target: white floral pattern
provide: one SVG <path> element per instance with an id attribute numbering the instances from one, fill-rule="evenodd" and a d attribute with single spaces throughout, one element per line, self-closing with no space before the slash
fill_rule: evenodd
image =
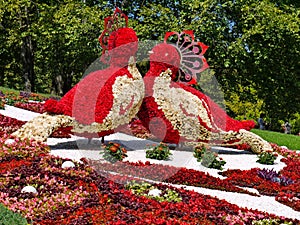
<path id="1" fill-rule="evenodd" d="M 242 129 L 238 132 L 232 131 L 225 132 L 215 124 L 212 117 L 208 116 L 211 114 L 210 110 L 205 101 L 200 99 L 191 93 L 179 87 L 171 87 L 171 70 L 168 69 L 163 72 L 155 79 L 153 87 L 153 96 L 158 106 L 158 108 L 162 110 L 165 116 L 170 122 L 175 130 L 177 130 L 182 137 L 195 141 L 199 140 L 208 141 L 221 141 L 228 145 L 233 145 L 245 143 L 249 144 L 253 152 L 258 153 L 265 151 L 272 151 L 271 145 L 266 141 L 251 132 Z M 199 121 L 199 117 L 207 126 L 207 128 L 202 125 Z"/>
<path id="2" fill-rule="evenodd" d="M 131 58 L 129 63 L 128 70 L 132 76 L 132 78 L 126 75 L 117 77 L 112 88 L 113 92 L 113 105 L 111 110 L 102 123 L 97 123 L 95 122 L 89 125 L 80 124 L 72 117 L 64 115 L 53 115 L 43 114 L 24 124 L 20 129 L 13 133 L 13 136 L 23 139 L 32 139 L 43 142 L 57 129 L 60 127 L 69 126 L 73 126 L 73 131 L 79 133 L 89 132 L 90 133 L 96 133 L 104 131 L 112 130 L 121 125 L 128 124 L 137 113 L 142 103 L 144 96 L 144 83 L 142 77 Z"/>

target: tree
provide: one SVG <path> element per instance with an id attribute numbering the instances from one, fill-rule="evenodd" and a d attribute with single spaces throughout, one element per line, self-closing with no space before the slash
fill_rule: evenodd
<path id="1" fill-rule="evenodd" d="M 235 92 L 239 94 L 241 100 L 245 100 L 255 102 L 257 98 L 263 100 L 262 110 L 265 111 L 270 118 L 276 120 L 287 117 L 300 110 L 299 101 L 299 85 L 300 41 L 299 30 L 300 20 L 299 16 L 300 12 L 299 8 L 281 3 L 279 4 L 273 3 L 267 0 L 262 1 L 252 0 L 230 1 L 208 0 L 201 2 L 184 2 L 185 14 L 183 20 L 192 21 L 187 27 L 196 31 L 197 36 L 202 41 L 210 46 L 206 55 L 211 68 L 215 71 L 216 76 L 223 88 L 228 100 L 231 92 Z M 252 89 L 256 90 L 255 95 L 250 94 Z M 242 92 L 239 90 L 241 85 L 244 87 Z"/>
<path id="2" fill-rule="evenodd" d="M 12 1 L 1 1 L 0 5 L 2 14 L 1 29 L 1 33 L 5 35 L 2 40 L 3 40 L 3 52 L 2 56 L 6 65 L 1 65 L 1 69 L 4 74 L 4 70 L 8 70 L 7 76 L 17 76 L 13 73 L 17 70 L 20 74 L 24 81 L 23 88 L 28 91 L 33 90 L 35 85 L 34 60 L 34 41 L 32 37 L 32 24 L 35 16 L 34 11 L 36 10 L 35 6 L 32 1 L 24 0 L 16 0 Z M 11 79 L 8 79 L 8 83 L 14 83 L 12 82 L 21 79 L 19 77 Z M 3 83 L 7 77 L 3 76 Z"/>
<path id="3" fill-rule="evenodd" d="M 104 10 L 100 11 L 97 5 L 90 6 L 81 1 L 71 0 L 62 2 L 52 1 L 16 0 L 0 1 L 0 20 L 1 24 L 0 29 L 1 35 L 1 49 L 0 54 L 1 58 L 0 71 L 3 75 L 1 78 L 1 85 L 6 85 L 18 89 L 22 89 L 28 91 L 34 91 L 51 92 L 57 94 L 62 94 L 69 90 L 73 84 L 79 80 L 83 74 L 85 68 L 99 56 L 100 50 L 97 39 L 103 28 L 103 18 L 109 14 Z"/>
<path id="4" fill-rule="evenodd" d="M 300 18 L 300 8 L 299 1 L 293 0 L 284 1 L 266 0 L 204 0 L 146 1 L 123 1 L 116 4 L 129 16 L 130 26 L 135 29 L 141 41 L 149 40 L 162 41 L 165 33 L 171 31 L 193 30 L 197 39 L 210 46 L 205 55 L 212 70 L 224 90 L 225 98 L 232 105 L 237 105 L 229 98 L 234 94 L 241 101 L 252 103 L 262 102 L 261 109 L 272 121 L 286 119 L 295 113 L 300 111 L 299 99 L 300 85 L 299 73 L 300 55 L 300 38 L 299 34 Z M 0 79 L 1 84 L 20 89 L 29 88 L 25 81 L 30 81 L 31 89 L 62 94 L 78 81 L 88 65 L 100 56 L 101 51 L 97 39 L 103 28 L 103 18 L 112 14 L 115 6 L 115 1 L 106 1 L 90 0 L 78 1 L 74 0 L 60 1 L 24 0 L 0 0 L 0 71 L 3 75 Z"/>
<path id="5" fill-rule="evenodd" d="M 37 56 L 37 66 L 40 70 L 41 78 L 39 81 L 39 86 L 45 88 L 47 87 L 42 78 L 46 76 L 48 80 L 48 84 L 51 82 L 47 91 L 61 95 L 67 92 L 82 76 L 85 70 L 94 60 L 100 56 L 101 50 L 97 39 L 103 29 L 103 19 L 108 13 L 104 11 L 99 11 L 97 6 L 90 7 L 81 2 L 72 1 L 70 0 L 58 5 L 53 6 L 49 5 L 42 5 L 41 16 L 37 32 L 40 37 L 38 41 L 39 49 Z"/>

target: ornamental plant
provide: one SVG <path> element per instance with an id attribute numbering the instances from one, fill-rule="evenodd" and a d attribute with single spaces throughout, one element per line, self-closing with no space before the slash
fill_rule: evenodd
<path id="1" fill-rule="evenodd" d="M 203 155 L 206 150 L 207 149 L 203 146 L 196 146 L 194 149 L 194 151 L 193 155 L 197 160 L 199 163 L 201 160 Z"/>
<path id="2" fill-rule="evenodd" d="M 278 156 L 277 153 L 269 152 L 271 151 L 265 151 L 267 152 L 263 152 L 258 155 L 258 160 L 255 162 L 261 163 L 259 164 L 273 165 L 275 160 L 276 160 L 277 156 Z"/>
<path id="3" fill-rule="evenodd" d="M 217 153 L 213 152 L 210 148 L 203 146 L 196 146 L 194 150 L 194 156 L 197 160 L 197 161 L 202 163 L 200 164 L 206 167 L 221 170 L 223 169 L 223 167 L 226 163 L 223 159 L 219 157 Z"/>
<path id="4" fill-rule="evenodd" d="M 104 159 L 105 159 L 111 162 L 122 161 L 126 156 L 127 158 L 127 150 L 118 143 L 110 142 L 105 146 L 104 152 L 99 153 L 102 154 L 103 154 Z"/>
<path id="5" fill-rule="evenodd" d="M 160 144 L 151 149 L 146 150 L 146 158 L 148 158 L 160 160 L 165 160 L 169 159 L 170 155 L 172 155 L 172 153 L 171 153 L 168 145 L 164 143 L 160 143 Z"/>
<path id="6" fill-rule="evenodd" d="M 201 161 L 201 165 L 206 166 L 204 167 L 212 168 L 220 170 L 223 170 L 223 167 L 226 163 L 223 159 L 219 157 L 217 153 L 213 152 L 210 150 L 206 150 L 203 155 L 203 157 Z"/>
<path id="7" fill-rule="evenodd" d="M 266 180 L 269 180 L 273 182 L 276 182 L 284 186 L 287 186 L 294 183 L 292 179 L 286 177 L 281 175 L 277 172 L 272 169 L 270 170 L 266 169 L 262 169 L 257 171 L 258 176 Z"/>

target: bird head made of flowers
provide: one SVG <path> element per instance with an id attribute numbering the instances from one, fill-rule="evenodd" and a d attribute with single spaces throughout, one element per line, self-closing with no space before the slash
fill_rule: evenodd
<path id="1" fill-rule="evenodd" d="M 102 54 L 101 61 L 104 63 L 109 64 L 107 63 L 113 64 L 126 65 L 130 57 L 135 55 L 138 49 L 138 39 L 136 34 L 133 29 L 128 27 L 128 17 L 117 7 L 113 15 L 113 16 L 106 17 L 104 21 L 104 30 L 99 37 L 99 41 L 102 48 Z"/>
<path id="2" fill-rule="evenodd" d="M 166 63 L 177 69 L 177 74 L 172 74 L 172 80 L 176 82 L 183 82 L 189 85 L 197 83 L 197 76 L 202 72 L 209 67 L 204 55 L 208 47 L 201 42 L 195 41 L 195 37 L 192 30 L 187 30 L 180 33 L 176 32 L 168 32 L 165 34 L 164 43 L 158 45 L 153 48 L 153 52 L 150 56 L 150 61 L 154 61 L 159 62 Z"/>

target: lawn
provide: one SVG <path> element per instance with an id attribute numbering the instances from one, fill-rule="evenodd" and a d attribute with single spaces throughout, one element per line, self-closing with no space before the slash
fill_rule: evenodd
<path id="1" fill-rule="evenodd" d="M 0 91 L 4 93 L 4 94 L 8 94 L 12 95 L 19 96 L 20 91 L 13 89 L 5 87 L 0 86 Z M 59 98 L 59 96 L 49 94 L 39 93 L 34 93 L 40 96 L 45 98 L 54 97 Z"/>
<path id="2" fill-rule="evenodd" d="M 292 150 L 300 150 L 300 136 L 293 135 L 270 131 L 265 130 L 253 129 L 251 131 L 256 134 L 258 135 L 267 141 L 273 143 L 275 143 L 280 146 L 285 146 Z"/>

